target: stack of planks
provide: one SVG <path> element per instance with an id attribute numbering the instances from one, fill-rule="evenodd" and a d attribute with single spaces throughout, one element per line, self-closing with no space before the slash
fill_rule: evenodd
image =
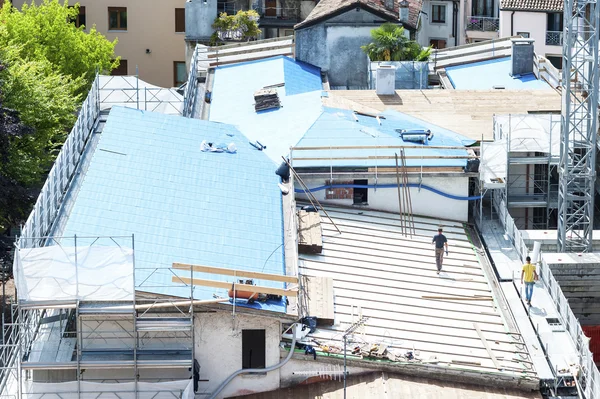
<path id="1" fill-rule="evenodd" d="M 254 92 L 255 106 L 255 112 L 276 108 L 280 108 L 281 106 L 276 89 L 262 89 Z"/>
<path id="2" fill-rule="evenodd" d="M 299 231 L 298 250 L 301 253 L 305 253 L 309 254 L 314 253 L 322 253 L 322 233 L 321 229 L 320 216 L 318 212 L 308 212 L 304 210 L 300 210 L 298 213 L 298 221 L 299 219 L 298 227 Z"/>

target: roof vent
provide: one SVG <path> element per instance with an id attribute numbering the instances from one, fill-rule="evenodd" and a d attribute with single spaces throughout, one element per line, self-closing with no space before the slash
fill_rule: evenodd
<path id="1" fill-rule="evenodd" d="M 511 51 L 511 76 L 522 75 L 533 73 L 534 55 L 534 39 L 529 39 L 520 38 L 518 39 L 511 39 L 512 44 Z"/>
<path id="2" fill-rule="evenodd" d="M 277 89 L 262 89 L 254 92 L 255 106 L 255 111 L 257 112 L 271 109 L 280 108 L 281 104 L 279 99 Z"/>
<path id="3" fill-rule="evenodd" d="M 403 141 L 408 142 L 417 142 L 422 144 L 426 144 L 429 139 L 430 141 L 433 137 L 433 133 L 429 130 L 421 129 L 396 129 Z"/>
<path id="4" fill-rule="evenodd" d="M 504 90 L 505 88 L 505 86 L 496 85 L 491 87 L 494 89 L 497 90 Z"/>
<path id="5" fill-rule="evenodd" d="M 382 65 L 377 68 L 376 73 L 376 95 L 395 95 L 395 73 L 396 69 L 394 66 L 386 65 Z"/>

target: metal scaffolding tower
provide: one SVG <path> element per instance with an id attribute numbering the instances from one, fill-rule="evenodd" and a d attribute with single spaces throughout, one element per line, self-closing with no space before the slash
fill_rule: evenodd
<path id="1" fill-rule="evenodd" d="M 565 0 L 564 18 L 562 98 L 562 122 L 559 169 L 558 214 L 558 247 L 560 252 L 586 252 L 591 250 L 594 212 L 595 171 L 596 144 L 598 109 L 598 44 L 599 38 L 598 31 L 600 10 L 595 0 Z"/>

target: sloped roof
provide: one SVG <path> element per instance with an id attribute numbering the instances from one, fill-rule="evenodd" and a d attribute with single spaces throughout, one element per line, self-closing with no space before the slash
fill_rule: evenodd
<path id="1" fill-rule="evenodd" d="M 564 2 L 561 0 L 501 0 L 500 5 L 500 10 L 532 11 L 555 12 L 562 12 L 564 8 Z"/>
<path id="2" fill-rule="evenodd" d="M 68 194 L 74 197 L 72 209 L 63 216 L 66 220 L 62 236 L 78 236 L 78 242 L 85 246 L 84 237 L 135 234 L 135 266 L 136 290 L 173 296 L 190 297 L 190 288 L 172 282 L 172 262 L 179 262 L 284 275 L 282 200 L 274 165 L 265 154 L 250 145 L 247 138 L 231 125 L 113 106 L 97 146 L 86 151 L 92 152 L 89 166 L 80 175 L 79 191 Z M 207 287 L 195 287 L 194 294 L 195 299 L 211 299 L 215 294 L 227 298 L 227 290 Z M 237 153 L 201 152 L 202 141 L 217 145 L 235 143 Z M 284 312 L 286 304 L 278 302 L 274 304 L 256 304 L 258 308 Z M 227 281 L 225 277 L 195 273 L 196 278 Z M 259 285 L 282 288 L 282 283 L 259 281 Z"/>
<path id="3" fill-rule="evenodd" d="M 343 13 L 350 9 L 359 7 L 379 15 L 390 22 L 399 22 L 399 1 L 394 0 L 394 8 L 391 10 L 385 7 L 385 0 L 321 0 L 311 12 L 306 19 L 295 26 L 295 29 L 303 28 Z M 419 13 L 422 7 L 422 0 L 409 0 L 409 20 L 405 25 L 409 28 L 416 29 Z"/>

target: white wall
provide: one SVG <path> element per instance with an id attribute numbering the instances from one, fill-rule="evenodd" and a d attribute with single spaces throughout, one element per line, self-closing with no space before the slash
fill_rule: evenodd
<path id="1" fill-rule="evenodd" d="M 274 319 L 250 315 L 236 314 L 234 323 L 231 312 L 217 312 L 195 314 L 195 356 L 201 366 L 200 379 L 209 381 L 200 383 L 200 392 L 208 393 L 212 392 L 229 376 L 242 368 L 242 329 L 266 329 L 266 367 L 272 366 L 280 362 L 280 322 Z M 243 376 L 238 376 L 224 389 L 219 397 L 235 396 L 278 389 L 280 385 L 280 373 L 278 369 L 265 375 Z"/>
<path id="2" fill-rule="evenodd" d="M 535 40 L 534 45 L 536 54 L 544 56 L 550 55 L 559 56 L 563 53 L 561 46 L 552 46 L 546 45 L 547 14 L 540 12 L 527 12 L 515 11 L 513 18 L 513 25 L 511 31 L 511 17 L 512 11 L 500 11 L 500 37 L 508 37 L 512 35 L 516 35 L 520 32 L 530 32 L 530 38 Z"/>
<path id="3" fill-rule="evenodd" d="M 439 195 L 428 190 L 416 188 L 410 188 L 412 207 L 414 215 L 462 221 L 468 221 L 468 201 L 451 199 Z M 432 177 L 424 176 L 422 184 L 432 187 L 446 193 L 459 196 L 468 196 L 468 177 L 464 176 L 452 177 Z M 378 210 L 393 212 L 399 212 L 398 195 L 398 188 L 368 189 L 368 208 Z M 327 190 L 322 190 L 314 193 L 315 197 L 321 202 L 347 206 L 353 205 L 353 199 L 331 200 L 325 200 Z M 302 178 L 309 187 L 316 187 L 326 184 L 324 179 L 316 179 Z M 396 177 L 378 178 L 377 184 L 396 184 Z M 409 183 L 418 183 L 418 177 L 409 177 Z M 375 179 L 368 179 L 370 186 L 375 184 Z M 304 198 L 304 194 L 298 194 L 298 198 Z"/>
<path id="4" fill-rule="evenodd" d="M 423 12 L 427 14 L 421 14 L 421 28 L 418 34 L 417 41 L 423 46 L 429 46 L 431 39 L 439 39 L 446 40 L 446 47 L 451 47 L 455 46 L 455 40 L 452 29 L 453 19 L 453 6 L 452 2 L 435 0 L 425 0 L 423 4 Z M 460 45 L 466 42 L 464 31 L 464 24 L 465 0 L 461 0 L 459 6 L 457 21 L 457 33 L 458 39 L 456 45 Z M 446 16 L 445 23 L 435 23 L 431 22 L 432 16 L 432 5 L 446 5 Z"/>

